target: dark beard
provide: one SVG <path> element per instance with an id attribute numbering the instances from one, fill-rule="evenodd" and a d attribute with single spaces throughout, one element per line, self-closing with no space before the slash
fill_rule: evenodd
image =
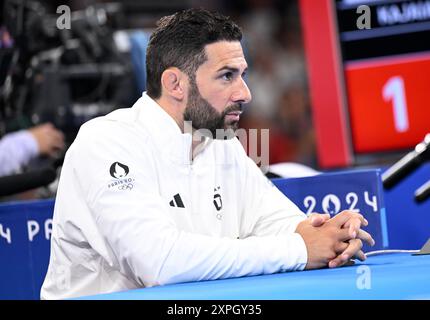
<path id="1" fill-rule="evenodd" d="M 218 112 L 207 100 L 202 97 L 194 80 L 190 78 L 190 88 L 188 96 L 187 106 L 184 112 L 184 121 L 191 121 L 193 128 L 197 130 L 201 129 L 205 129 L 211 132 L 212 138 L 221 139 L 231 138 L 232 133 L 238 129 L 238 120 L 227 124 L 225 119 L 227 114 L 233 111 L 242 111 L 242 104 L 235 104 L 226 108 L 222 113 Z M 231 131 L 226 136 L 225 131 Z"/>

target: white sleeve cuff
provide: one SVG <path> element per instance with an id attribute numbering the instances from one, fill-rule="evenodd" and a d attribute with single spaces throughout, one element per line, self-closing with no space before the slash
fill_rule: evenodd
<path id="1" fill-rule="evenodd" d="M 290 237 L 290 250 L 294 246 L 295 250 L 291 250 L 289 251 L 294 252 L 296 253 L 295 262 L 296 267 L 293 269 L 296 271 L 303 271 L 306 266 L 308 258 L 307 249 L 306 245 L 303 238 L 302 237 L 299 233 L 293 233 Z M 290 259 L 292 258 L 291 256 Z"/>

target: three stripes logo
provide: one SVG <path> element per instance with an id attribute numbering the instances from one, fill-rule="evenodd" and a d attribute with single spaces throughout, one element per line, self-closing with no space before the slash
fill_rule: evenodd
<path id="1" fill-rule="evenodd" d="M 170 206 L 174 207 L 185 208 L 184 204 L 179 193 L 174 196 L 174 199 L 169 202 Z"/>

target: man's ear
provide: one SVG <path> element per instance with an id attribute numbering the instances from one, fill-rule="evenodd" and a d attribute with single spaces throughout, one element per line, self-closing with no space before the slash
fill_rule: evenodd
<path id="1" fill-rule="evenodd" d="M 172 67 L 165 70 L 162 74 L 161 79 L 161 83 L 164 93 L 173 98 L 177 100 L 183 100 L 185 96 L 185 74 L 175 67 Z"/>

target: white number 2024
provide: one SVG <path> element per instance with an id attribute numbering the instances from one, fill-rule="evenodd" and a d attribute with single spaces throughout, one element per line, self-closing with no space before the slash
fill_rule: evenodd
<path id="1" fill-rule="evenodd" d="M 353 192 L 349 192 L 345 197 L 345 201 L 349 207 L 348 206 L 348 210 L 356 212 L 360 212 L 360 209 L 356 207 L 359 199 L 357 193 Z M 313 213 L 317 204 L 317 199 L 313 196 L 309 195 L 304 198 L 303 203 L 307 210 L 306 214 Z M 375 195 L 371 197 L 370 196 L 369 192 L 365 191 L 364 194 L 364 200 L 366 204 L 372 208 L 374 212 L 378 211 L 377 199 Z M 334 195 L 327 195 L 328 196 L 333 197 Z M 325 212 L 328 213 L 330 212 Z"/>

